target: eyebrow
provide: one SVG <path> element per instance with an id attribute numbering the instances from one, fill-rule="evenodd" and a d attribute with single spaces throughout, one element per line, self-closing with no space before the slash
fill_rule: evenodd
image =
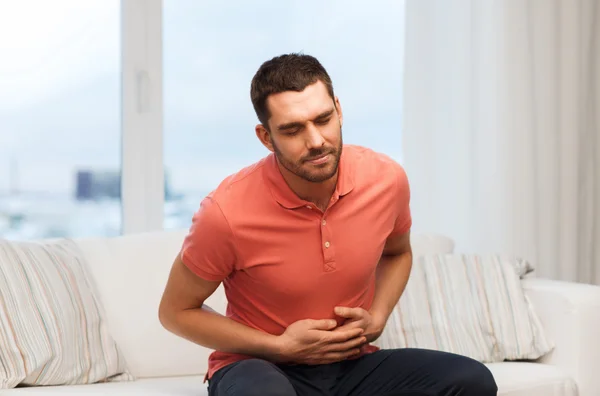
<path id="1" fill-rule="evenodd" d="M 304 125 L 302 122 L 289 122 L 291 123 L 282 124 L 277 127 L 277 131 L 282 131 L 291 129 L 301 127 Z M 330 109 L 330 110 L 324 112 L 318 115 L 313 121 L 316 121 L 324 119 L 329 117 L 334 113 L 334 109 Z"/>

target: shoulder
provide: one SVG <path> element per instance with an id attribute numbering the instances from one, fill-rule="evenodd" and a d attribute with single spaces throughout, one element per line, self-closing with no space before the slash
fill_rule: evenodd
<path id="1" fill-rule="evenodd" d="M 381 184 L 386 182 L 396 185 L 401 189 L 408 188 L 408 178 L 404 168 L 401 164 L 388 155 L 363 146 L 353 145 L 344 145 L 345 154 L 352 167 L 356 182 L 369 185 L 375 183 Z"/>
<path id="2" fill-rule="evenodd" d="M 213 207 L 218 208 L 227 218 L 231 215 L 233 209 L 242 209 L 242 206 L 250 205 L 254 202 L 264 199 L 265 194 L 269 194 L 264 182 L 263 169 L 266 164 L 268 157 L 264 157 L 258 161 L 241 169 L 236 172 L 225 177 L 212 192 L 210 192 L 204 200 L 210 200 Z"/>

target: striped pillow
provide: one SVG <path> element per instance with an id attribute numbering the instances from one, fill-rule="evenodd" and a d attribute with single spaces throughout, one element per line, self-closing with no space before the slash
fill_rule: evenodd
<path id="1" fill-rule="evenodd" d="M 11 242 L 0 239 L 0 388 L 12 388 L 18 385 L 29 385 L 33 386 L 83 384 L 105 381 L 134 380 L 133 376 L 129 373 L 122 355 L 111 335 L 103 318 L 103 310 L 82 254 L 73 241 L 65 240 L 44 243 L 24 242 Z"/>
<path id="2" fill-rule="evenodd" d="M 536 359 L 552 350 L 553 346 L 544 333 L 541 323 L 521 286 L 520 277 L 524 271 L 522 263 L 501 255 L 472 255 L 451 253 L 447 254 L 430 254 L 416 257 L 407 287 L 391 315 L 382 336 L 374 343 L 381 348 L 403 348 L 407 347 L 439 350 L 464 355 L 485 363 L 509 360 L 523 360 Z"/>

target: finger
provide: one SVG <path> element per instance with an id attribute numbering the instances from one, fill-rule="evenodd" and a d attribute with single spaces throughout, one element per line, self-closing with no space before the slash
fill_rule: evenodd
<path id="1" fill-rule="evenodd" d="M 361 346 L 366 343 L 366 337 L 359 337 L 343 342 L 339 343 L 335 343 L 328 345 L 325 349 L 326 352 L 342 352 L 354 349 Z"/>
<path id="2" fill-rule="evenodd" d="M 344 322 L 346 323 L 341 326 L 337 327 L 332 331 L 337 332 L 342 332 L 353 329 L 358 328 L 360 328 L 365 329 L 366 325 L 364 321 L 362 320 L 353 320 L 355 321 L 350 321 Z"/>
<path id="3" fill-rule="evenodd" d="M 344 352 L 330 352 L 323 355 L 323 359 L 325 362 L 325 364 L 330 363 L 336 362 L 350 358 L 356 356 L 360 354 L 360 350 L 359 348 L 355 348 Z"/>
<path id="4" fill-rule="evenodd" d="M 333 319 L 324 319 L 322 320 L 314 320 L 310 321 L 309 326 L 311 329 L 322 330 L 330 330 L 336 327 L 337 326 L 337 322 Z"/>
<path id="5" fill-rule="evenodd" d="M 325 334 L 324 341 L 330 343 L 335 343 L 344 342 L 357 337 L 361 335 L 365 330 L 361 328 L 353 328 L 345 331 L 337 331 L 329 332 Z"/>
<path id="6" fill-rule="evenodd" d="M 360 319 L 364 318 L 365 310 L 359 307 L 355 308 L 345 307 L 341 307 L 339 306 L 334 308 L 334 310 L 335 314 L 341 317 L 351 319 Z"/>

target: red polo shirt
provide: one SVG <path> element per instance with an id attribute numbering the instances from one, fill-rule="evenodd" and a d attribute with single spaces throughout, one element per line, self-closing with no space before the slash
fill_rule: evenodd
<path id="1" fill-rule="evenodd" d="M 407 232 L 411 225 L 408 181 L 403 168 L 388 157 L 363 147 L 344 145 L 340 161 L 338 182 L 328 208 L 323 212 L 310 202 L 302 200 L 290 189 L 280 173 L 275 157 L 271 155 L 227 178 L 202 201 L 182 248 L 182 261 L 196 274 L 205 280 L 222 281 L 228 302 L 226 316 L 253 328 L 277 335 L 283 333 L 288 325 L 302 319 L 337 318 L 333 311 L 335 305 L 370 308 L 375 288 L 375 271 L 387 238 L 392 235 Z M 233 362 L 251 357 L 214 351 L 209 358 L 208 379 L 217 370 Z M 377 349 L 373 345 L 364 349 L 364 354 Z"/>

